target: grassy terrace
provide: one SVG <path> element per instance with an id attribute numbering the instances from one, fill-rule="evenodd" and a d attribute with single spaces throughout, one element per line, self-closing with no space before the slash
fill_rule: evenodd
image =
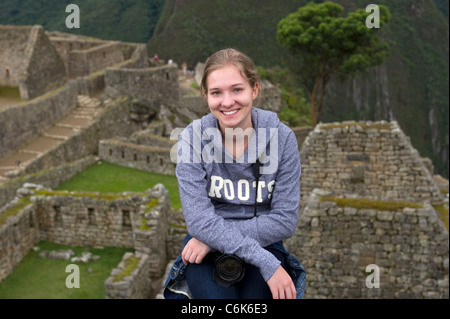
<path id="1" fill-rule="evenodd" d="M 170 203 L 173 208 L 181 208 L 181 203 L 179 198 L 177 178 L 174 176 L 145 172 L 137 169 L 128 168 L 102 161 L 101 164 L 95 164 L 66 182 L 58 186 L 55 190 L 60 191 L 97 192 L 106 194 L 109 193 L 132 192 L 143 192 L 161 182 L 169 191 Z"/>
<path id="2" fill-rule="evenodd" d="M 20 263 L 15 269 L 13 273 L 0 283 L 0 299 L 101 299 L 105 298 L 104 282 L 109 276 L 112 269 L 116 267 L 121 260 L 124 253 L 130 251 L 134 251 L 132 249 L 112 247 L 106 247 L 102 249 L 94 249 L 90 247 L 74 247 L 47 242 L 43 241 L 36 245 L 40 248 L 40 251 L 30 250 Z M 100 259 L 86 263 L 76 263 L 80 269 L 80 288 L 74 288 L 70 289 L 65 286 L 66 278 L 71 274 L 65 272 L 66 266 L 74 263 L 69 260 L 62 260 L 43 258 L 39 258 L 39 253 L 44 250 L 58 250 L 60 249 L 72 249 L 76 256 L 80 256 L 82 252 L 88 251 L 95 255 L 100 256 Z"/>

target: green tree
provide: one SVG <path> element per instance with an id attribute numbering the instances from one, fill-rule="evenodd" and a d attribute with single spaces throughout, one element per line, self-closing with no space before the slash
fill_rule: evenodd
<path id="1" fill-rule="evenodd" d="M 286 48 L 292 57 L 291 66 L 295 71 L 306 92 L 309 99 L 313 126 L 319 122 L 326 87 L 333 73 L 343 79 L 354 76 L 357 72 L 361 72 L 368 68 L 383 63 L 389 53 L 390 49 L 387 43 L 383 42 L 377 34 L 382 27 L 390 20 L 390 12 L 385 6 L 379 5 L 379 27 L 369 28 L 366 24 L 366 19 L 371 25 L 377 12 L 364 9 L 359 9 L 354 12 L 348 13 L 346 17 L 340 17 L 343 7 L 335 3 L 329 2 L 318 4 L 312 2 L 290 14 L 278 23 L 277 36 L 278 42 Z"/>

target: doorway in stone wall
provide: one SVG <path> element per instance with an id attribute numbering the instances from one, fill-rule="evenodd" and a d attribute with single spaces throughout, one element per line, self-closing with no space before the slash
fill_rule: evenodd
<path id="1" fill-rule="evenodd" d="M 14 87 L 0 86 L 0 110 L 9 106 L 11 106 L 17 104 L 21 101 L 19 88 L 18 87 Z"/>

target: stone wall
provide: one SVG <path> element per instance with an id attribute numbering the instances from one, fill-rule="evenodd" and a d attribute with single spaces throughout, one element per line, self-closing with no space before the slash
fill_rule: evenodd
<path id="1" fill-rule="evenodd" d="M 33 204 L 14 202 L 9 209 L 10 210 L 18 209 L 18 207 L 22 207 L 19 212 L 7 219 L 4 225 L 0 224 L 0 281 L 7 277 L 22 260 L 28 252 L 39 240 L 39 232 L 37 216 Z M 0 211 L 0 215 L 6 213 Z"/>
<path id="2" fill-rule="evenodd" d="M 63 59 L 67 74 L 71 77 L 69 71 L 70 52 L 75 50 L 78 51 L 87 50 L 100 45 L 107 43 L 108 42 L 96 39 L 92 39 L 76 36 L 78 37 L 71 36 L 69 37 L 61 35 L 52 35 L 50 32 L 50 40 L 57 51 L 62 58 Z"/>
<path id="3" fill-rule="evenodd" d="M 100 158 L 106 161 L 127 167 L 138 169 L 145 171 L 170 175 L 175 175 L 175 168 L 176 164 L 171 161 L 170 156 L 170 148 L 158 147 L 136 144 L 124 139 L 119 139 L 104 140 L 100 141 L 98 149 Z"/>
<path id="4" fill-rule="evenodd" d="M 277 113 L 281 111 L 282 105 L 282 98 L 281 91 L 268 80 L 261 80 L 261 100 L 259 104 L 260 108 L 271 111 Z"/>
<path id="5" fill-rule="evenodd" d="M 29 39 L 31 30 L 31 26 L 10 26 L 0 25 L 0 46 L 3 50 L 0 50 L 0 86 L 18 87 L 20 79 L 26 71 L 26 67 L 28 58 L 25 54 Z"/>
<path id="6" fill-rule="evenodd" d="M 96 160 L 94 156 L 88 156 L 76 161 L 66 163 L 62 165 L 50 168 L 50 169 L 12 179 L 6 183 L 0 185 L 0 208 L 14 199 L 17 189 L 21 188 L 23 184 L 27 183 L 44 185 L 44 187 L 53 188 L 58 186 L 62 183 L 76 175 L 95 163 Z"/>
<path id="7" fill-rule="evenodd" d="M 77 106 L 77 87 L 75 82 L 69 82 L 68 84 L 52 92 L 28 102 L 19 104 L 15 106 L 11 106 L 0 111 L 0 125 L 2 133 L 0 137 L 0 157 L 4 156 L 16 149 L 24 143 L 35 137 L 37 137 L 40 131 L 51 127 L 54 122 L 69 114 Z"/>
<path id="8" fill-rule="evenodd" d="M 125 61 L 125 58 L 123 50 L 123 44 L 119 42 L 109 42 L 84 50 L 73 50 L 69 52 L 68 67 L 68 71 L 69 77 L 87 76 L 88 75 L 96 72 L 105 68 Z"/>
<path id="9" fill-rule="evenodd" d="M 2 49 L 0 52 L 0 86 L 4 86 L 19 87 L 20 94 L 22 99 L 31 99 L 53 90 L 62 86 L 67 82 L 67 76 L 63 61 L 51 43 L 42 26 L 37 25 L 33 26 L 0 26 L 0 46 Z"/>
<path id="10" fill-rule="evenodd" d="M 31 99 L 42 95 L 58 88 L 66 84 L 67 82 L 67 75 L 63 60 L 51 43 L 42 26 L 33 26 L 30 36 L 30 41 L 32 41 L 32 46 L 31 53 L 28 60 L 26 72 L 26 76 L 23 81 L 19 86 L 22 99 Z"/>
<path id="11" fill-rule="evenodd" d="M 417 201 L 429 200 L 433 202 L 442 202 L 441 195 L 429 172 L 425 167 L 417 151 L 413 147 L 396 122 L 344 122 L 331 124 L 318 124 L 306 139 L 300 152 L 302 163 L 302 172 L 301 181 L 302 197 L 305 198 L 315 188 L 330 190 L 340 190 L 341 194 L 354 193 L 360 196 L 381 199 L 385 199 Z"/>
<path id="12" fill-rule="evenodd" d="M 0 281 L 4 279 L 19 263 L 33 245 L 42 240 L 74 246 L 106 246 L 134 248 L 138 252 L 149 255 L 146 262 L 149 264 L 148 277 L 161 277 L 166 266 L 166 248 L 167 220 L 170 209 L 168 192 L 163 185 L 159 184 L 143 193 L 132 193 L 104 194 L 84 192 L 62 192 L 39 188 L 34 189 L 26 188 L 20 189 L 18 193 L 22 199 L 17 199 L 1 210 L 0 214 L 6 217 L 0 226 Z"/>
<path id="13" fill-rule="evenodd" d="M 153 118 L 159 110 L 161 105 L 172 106 L 178 106 L 180 98 L 180 90 L 178 80 L 178 69 L 176 64 L 171 64 L 157 67 L 142 69 L 112 68 L 107 68 L 105 74 L 105 95 L 115 98 L 125 95 L 130 97 L 134 108 L 133 112 L 144 115 L 147 118 Z"/>
<path id="14" fill-rule="evenodd" d="M 397 208 L 388 208 L 388 202 L 377 202 L 352 196 L 344 200 L 340 198 L 328 197 L 330 192 L 316 189 L 310 195 L 299 218 L 298 227 L 293 237 L 286 241 L 286 246 L 299 260 L 304 266 L 307 272 L 307 283 L 305 298 L 409 298 L 415 299 L 430 298 L 449 298 L 449 237 L 448 232 L 433 207 L 426 203 L 414 208 L 418 203 L 400 203 Z M 379 288 L 368 288 L 365 281 L 371 272 L 366 273 L 366 267 L 371 264 L 379 266 Z"/>
<path id="15" fill-rule="evenodd" d="M 106 299 L 145 299 L 149 298 L 152 292 L 151 279 L 149 275 L 150 264 L 149 261 L 150 256 L 148 255 L 137 252 L 135 253 L 125 253 L 122 260 L 116 268 L 112 270 L 111 274 L 107 279 L 104 284 L 106 292 Z"/>
<path id="16" fill-rule="evenodd" d="M 184 245 L 184 239 L 187 233 L 187 228 L 182 209 L 176 210 L 170 210 L 168 221 L 169 221 L 167 237 L 166 236 L 167 256 L 168 260 L 172 260 L 176 259 L 183 249 Z"/>

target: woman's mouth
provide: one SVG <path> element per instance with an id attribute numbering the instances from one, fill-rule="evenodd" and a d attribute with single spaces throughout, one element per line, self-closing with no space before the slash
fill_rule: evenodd
<path id="1" fill-rule="evenodd" d="M 230 116 L 235 114 L 240 110 L 238 109 L 234 109 L 236 110 L 226 111 L 222 111 L 223 114 L 227 116 Z"/>

